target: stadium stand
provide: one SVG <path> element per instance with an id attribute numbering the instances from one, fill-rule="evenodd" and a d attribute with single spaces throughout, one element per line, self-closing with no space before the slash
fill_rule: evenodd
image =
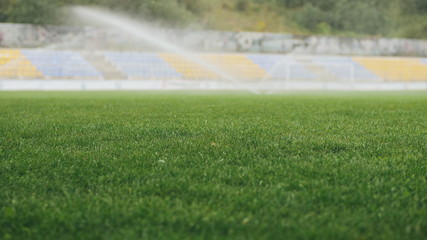
<path id="1" fill-rule="evenodd" d="M 336 79 L 341 80 L 346 80 L 350 79 L 359 80 L 368 80 L 366 79 L 375 80 L 380 80 L 379 77 L 374 74 L 368 70 L 363 66 L 356 62 L 350 57 L 321 56 L 312 56 L 310 58 L 313 63 L 320 66 L 333 75 Z"/>
<path id="2" fill-rule="evenodd" d="M 198 63 L 177 55 L 175 54 L 160 54 L 160 57 L 166 61 L 180 73 L 184 77 L 182 78 L 197 80 L 208 80 L 213 79 L 220 80 L 224 78 L 220 76 L 210 69 L 202 65 L 206 63 L 223 72 L 237 79 L 249 81 L 263 78 L 266 74 L 265 70 L 253 62 L 244 55 L 238 54 L 201 54 L 196 56 L 204 62 L 202 63 Z"/>
<path id="3" fill-rule="evenodd" d="M 175 54 L 165 53 L 158 55 L 167 62 L 181 74 L 182 77 L 187 79 L 194 80 L 202 80 L 221 79 L 221 77 L 213 71 L 208 69 L 197 63 Z"/>
<path id="4" fill-rule="evenodd" d="M 250 81 L 262 79 L 266 75 L 266 71 L 258 65 L 251 61 L 247 56 L 240 54 L 207 54 L 200 56 L 208 62 L 215 66 L 217 66 L 224 71 L 232 76 L 237 79 L 249 80 Z"/>
<path id="5" fill-rule="evenodd" d="M 181 78 L 181 74 L 179 73 L 157 54 L 153 53 L 120 52 L 105 52 L 104 54 L 109 61 L 125 74 L 128 78 L 135 79 L 176 79 Z"/>
<path id="6" fill-rule="evenodd" d="M 315 75 L 308 70 L 304 65 L 296 61 L 292 58 L 288 56 L 274 55 L 252 54 L 247 56 L 248 58 L 263 69 L 264 69 L 269 79 L 286 79 L 290 78 L 300 80 L 314 79 Z"/>
<path id="7" fill-rule="evenodd" d="M 423 64 L 419 59 L 409 58 L 392 58 L 370 57 L 359 57 L 353 59 L 381 78 L 387 81 L 427 81 L 427 65 Z"/>
<path id="8" fill-rule="evenodd" d="M 0 78 L 6 79 L 13 78 L 21 79 L 22 78 L 38 78 L 42 77 L 42 73 L 37 70 L 35 66 L 31 62 L 31 61 L 22 54 L 20 50 L 12 49 L 0 49 Z"/>
<path id="9" fill-rule="evenodd" d="M 101 78 L 102 76 L 99 72 L 88 63 L 80 54 L 76 52 L 66 51 L 58 51 L 36 50 L 23 50 L 22 52 L 34 65 L 43 75 L 46 78 Z"/>
<path id="10" fill-rule="evenodd" d="M 195 62 L 176 54 L 166 53 L 151 53 L 111 51 L 91 52 L 39 50 L 27 49 L 0 49 L 0 79 L 117 79 L 160 80 L 226 80 L 222 75 L 215 72 L 213 68 L 219 70 L 241 81 L 282 80 L 325 81 L 347 81 L 351 80 L 360 81 L 427 81 L 427 58 L 355 57 L 329 56 L 304 56 L 265 54 L 243 54 L 239 53 L 231 54 L 200 54 L 196 56 L 202 63 Z M 204 67 L 204 63 L 210 64 L 214 68 Z M 108 71 L 114 68 L 114 72 Z"/>

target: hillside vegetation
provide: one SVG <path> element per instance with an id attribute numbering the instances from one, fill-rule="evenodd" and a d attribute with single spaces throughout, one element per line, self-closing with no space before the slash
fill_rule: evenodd
<path id="1" fill-rule="evenodd" d="M 58 24 L 63 23 L 62 15 L 59 10 L 64 6 L 71 5 L 91 5 L 107 7 L 114 10 L 126 12 L 137 17 L 160 22 L 165 26 L 172 27 L 189 27 L 197 29 L 201 28 L 218 30 L 283 32 L 301 34 L 315 34 L 353 36 L 373 36 L 419 38 L 427 38 L 427 1 L 423 0 L 283 0 L 176 0 L 123 0 L 119 1 L 113 0 L 1 0 L 0 5 L 0 22 L 32 23 L 39 24 Z"/>

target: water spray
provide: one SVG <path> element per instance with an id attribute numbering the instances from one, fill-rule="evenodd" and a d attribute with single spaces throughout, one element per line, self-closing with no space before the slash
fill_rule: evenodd
<path id="1" fill-rule="evenodd" d="M 232 83 L 242 85 L 242 82 L 236 79 L 232 76 L 216 66 L 206 61 L 190 51 L 171 43 L 156 33 L 156 31 L 148 26 L 142 23 L 121 15 L 99 8 L 92 8 L 80 6 L 70 7 L 71 13 L 79 19 L 87 23 L 95 24 L 113 28 L 133 37 L 144 41 L 160 48 L 163 50 L 174 53 L 217 74 L 222 78 Z M 250 91 L 254 93 L 259 93 L 255 89 L 249 88 Z"/>

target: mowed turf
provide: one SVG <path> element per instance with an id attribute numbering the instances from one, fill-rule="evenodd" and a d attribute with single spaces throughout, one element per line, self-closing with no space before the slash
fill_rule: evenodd
<path id="1" fill-rule="evenodd" d="M 427 239 L 427 92 L 393 93 L 313 93 L 266 96 L 237 93 L 198 94 L 194 93 L 103 92 L 0 92 L 0 239 L 303 239 Z"/>

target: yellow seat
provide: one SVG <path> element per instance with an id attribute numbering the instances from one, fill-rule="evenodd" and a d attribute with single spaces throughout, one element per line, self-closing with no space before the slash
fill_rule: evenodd
<path id="1" fill-rule="evenodd" d="M 0 49 L 0 78 L 39 78 L 43 76 L 30 61 L 23 55 L 22 55 L 20 50 L 10 49 Z"/>
<path id="2" fill-rule="evenodd" d="M 357 62 L 383 79 L 387 81 L 427 81 L 427 65 L 421 63 L 419 59 L 413 58 L 395 58 L 373 57 L 358 57 L 352 59 Z"/>
<path id="3" fill-rule="evenodd" d="M 198 57 L 216 68 L 240 80 L 246 80 L 261 79 L 265 76 L 266 72 L 256 64 L 243 55 L 237 54 L 199 54 Z M 187 79 L 211 79 L 220 80 L 224 78 L 214 71 L 201 65 L 174 54 L 160 54 L 160 56 Z"/>

